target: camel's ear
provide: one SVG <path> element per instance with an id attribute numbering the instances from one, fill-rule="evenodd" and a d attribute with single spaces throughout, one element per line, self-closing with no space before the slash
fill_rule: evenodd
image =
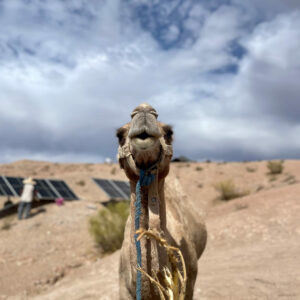
<path id="1" fill-rule="evenodd" d="M 173 131 L 172 126 L 164 124 L 163 124 L 162 128 L 164 132 L 164 138 L 167 145 L 171 145 L 173 141 Z"/>
<path id="2" fill-rule="evenodd" d="M 127 128 L 123 127 L 122 127 L 118 129 L 117 130 L 116 135 L 119 141 L 119 145 L 122 146 L 124 145 L 126 140 L 126 136 Z"/>

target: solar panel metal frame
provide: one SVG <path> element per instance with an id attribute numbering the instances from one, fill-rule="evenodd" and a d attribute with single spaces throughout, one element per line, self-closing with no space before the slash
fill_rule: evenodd
<path id="1" fill-rule="evenodd" d="M 105 179 L 94 179 L 94 180 L 99 187 L 111 198 L 114 199 L 123 198 L 123 194 L 117 189 L 116 189 L 114 185 L 112 185 L 110 181 Z"/>
<path id="2" fill-rule="evenodd" d="M 8 188 L 10 192 L 11 193 L 7 193 L 7 191 L 6 191 L 2 188 L 2 184 L 1 187 L 2 191 L 4 191 L 4 196 L 14 196 L 18 197 L 19 195 L 17 191 L 15 189 L 11 184 L 7 178 L 7 177 L 10 178 L 18 178 L 18 179 L 22 177 L 4 176 L 0 176 L 0 178 L 1 178 Z"/>
<path id="3" fill-rule="evenodd" d="M 122 194 L 127 198 L 125 199 L 130 199 L 130 195 L 131 191 L 130 190 L 130 186 L 129 182 L 125 181 L 117 180 L 111 180 L 111 181 L 118 189 L 122 191 Z M 124 186 L 126 186 L 126 190 L 125 191 Z"/>
<path id="4" fill-rule="evenodd" d="M 37 191 L 38 197 L 39 199 L 43 200 L 50 199 L 54 199 L 60 196 L 54 188 L 49 184 L 47 179 L 34 179 L 34 181 L 36 181 L 37 185 L 36 183 L 35 190 Z M 43 194 L 44 192 L 49 195 L 47 195 Z"/>
<path id="5" fill-rule="evenodd" d="M 59 198 L 60 196 L 66 200 L 79 200 L 79 198 L 77 196 L 63 180 L 53 179 L 50 179 L 46 180 L 48 184 L 52 189 L 56 191 L 56 195 L 57 193 Z M 58 183 L 63 186 L 60 188 L 56 187 L 54 183 Z M 62 192 L 65 192 L 69 195 L 62 194 Z"/>
<path id="6" fill-rule="evenodd" d="M 112 199 L 123 199 L 128 200 L 129 198 L 127 194 L 113 181 L 115 180 L 104 179 L 96 178 L 92 178 L 95 183 Z M 114 193 L 110 193 L 109 189 L 106 188 L 104 184 L 109 184 L 107 185 L 112 189 Z M 124 183 L 126 183 L 125 180 Z M 102 185 L 100 184 L 103 183 Z"/>

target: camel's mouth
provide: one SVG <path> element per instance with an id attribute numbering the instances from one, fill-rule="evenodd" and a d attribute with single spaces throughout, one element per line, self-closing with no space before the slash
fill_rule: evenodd
<path id="1" fill-rule="evenodd" d="M 131 142 L 134 147 L 138 150 L 146 150 L 150 148 L 155 145 L 158 139 L 159 138 L 150 134 L 146 131 L 144 131 L 140 133 L 131 137 Z"/>
<path id="2" fill-rule="evenodd" d="M 148 138 L 154 137 L 150 135 L 145 131 L 143 132 L 140 134 L 134 137 L 135 138 L 143 140 L 146 140 Z"/>

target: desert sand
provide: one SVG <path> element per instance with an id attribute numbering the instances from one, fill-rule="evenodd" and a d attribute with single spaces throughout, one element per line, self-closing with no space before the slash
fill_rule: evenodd
<path id="1" fill-rule="evenodd" d="M 283 173 L 275 176 L 269 175 L 265 161 L 255 162 L 225 163 L 172 163 L 169 178 L 175 177 L 180 181 L 187 196 L 193 200 L 193 207 L 205 218 L 208 230 L 208 244 L 203 256 L 198 262 L 199 271 L 195 288 L 194 299 L 227 300 L 261 299 L 300 299 L 300 200 L 300 161 L 285 161 Z M 96 213 L 107 199 L 106 195 L 93 183 L 91 177 L 127 180 L 117 164 L 61 164 L 26 160 L 13 163 L 0 165 L 0 175 L 11 176 L 32 176 L 38 178 L 55 178 L 65 180 L 81 200 L 68 202 L 62 207 L 50 204 L 32 210 L 32 217 L 26 220 L 18 221 L 15 215 L 0 220 L 0 299 L 18 300 L 29 299 L 41 300 L 118 299 L 118 251 L 110 255 L 102 256 L 98 252 L 88 231 L 88 218 Z M 241 191 L 247 191 L 248 195 L 225 202 L 217 199 L 218 193 L 213 184 L 231 178 Z M 6 198 L 1 197 L 0 202 L 1 207 Z M 10 229 L 3 229 L 7 223 Z"/>

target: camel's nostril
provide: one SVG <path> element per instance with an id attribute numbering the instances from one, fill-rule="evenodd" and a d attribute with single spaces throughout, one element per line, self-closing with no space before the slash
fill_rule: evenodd
<path id="1" fill-rule="evenodd" d="M 144 140 L 150 137 L 151 137 L 148 133 L 144 131 L 145 132 L 143 132 L 140 134 L 135 137 L 143 140 Z"/>

